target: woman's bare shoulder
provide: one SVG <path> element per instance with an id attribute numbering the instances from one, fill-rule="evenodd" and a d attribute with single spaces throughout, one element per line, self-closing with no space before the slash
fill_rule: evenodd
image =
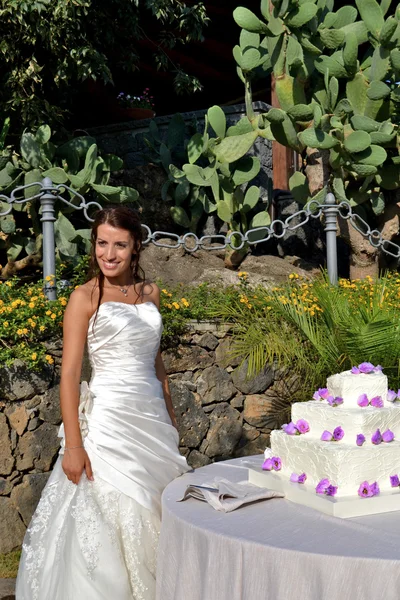
<path id="1" fill-rule="evenodd" d="M 82 312 L 85 312 L 90 316 L 93 311 L 93 306 L 97 306 L 98 294 L 98 289 L 97 282 L 95 278 L 94 278 L 89 281 L 79 286 L 72 292 L 70 296 L 68 305 L 71 311 L 77 308 Z"/>
<path id="2" fill-rule="evenodd" d="M 157 303 L 160 297 L 160 290 L 157 284 L 148 280 L 144 280 L 141 284 L 139 295 L 141 299 L 140 301 L 143 302 L 151 301 Z"/>

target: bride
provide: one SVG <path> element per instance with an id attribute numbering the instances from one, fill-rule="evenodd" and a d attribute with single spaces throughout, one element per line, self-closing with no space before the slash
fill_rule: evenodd
<path id="1" fill-rule="evenodd" d="M 25 536 L 16 587 L 16 600 L 155 600 L 156 554 L 161 514 L 160 494 L 169 482 L 190 468 L 178 450 L 179 438 L 166 375 L 159 348 L 163 322 L 159 313 L 160 295 L 158 287 L 145 281 L 139 264 L 142 236 L 141 225 L 135 213 L 124 206 L 99 210 L 93 223 L 90 280 L 72 293 L 65 312 L 62 369 L 60 390 L 63 424 L 60 429 L 61 447 L 59 456 Z M 92 368 L 90 385 L 84 382 L 79 393 L 82 358 L 86 341 Z"/>

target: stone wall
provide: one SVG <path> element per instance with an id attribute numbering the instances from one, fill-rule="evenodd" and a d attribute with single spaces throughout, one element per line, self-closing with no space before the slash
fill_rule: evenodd
<path id="1" fill-rule="evenodd" d="M 269 432 L 286 420 L 293 388 L 298 385 L 298 378 L 268 365 L 256 378 L 246 380 L 247 365 L 239 366 L 239 360 L 232 360 L 229 356 L 231 340 L 228 327 L 211 323 L 192 323 L 189 332 L 184 336 L 177 347 L 163 352 L 163 357 L 170 381 L 171 390 L 180 433 L 180 450 L 194 468 L 227 458 L 261 453 L 269 443 Z M 25 364 L 17 360 L 11 368 L 0 368 L 0 553 L 9 551 L 19 546 L 58 453 L 59 441 L 57 434 L 61 418 L 59 406 L 59 386 L 61 351 L 61 340 L 48 344 L 47 352 L 53 356 L 55 362 L 38 373 L 26 371 Z M 90 380 L 90 368 L 86 359 L 83 367 L 82 380 Z"/>

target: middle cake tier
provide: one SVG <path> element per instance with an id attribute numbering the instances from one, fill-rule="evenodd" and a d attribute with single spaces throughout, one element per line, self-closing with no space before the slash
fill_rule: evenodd
<path id="1" fill-rule="evenodd" d="M 341 440 L 337 442 L 326 442 L 310 438 L 309 433 L 301 435 L 289 435 L 282 431 L 274 430 L 271 434 L 271 445 L 272 455 L 280 457 L 282 464 L 280 475 L 289 478 L 292 473 L 300 474 L 307 473 L 307 485 L 315 486 L 323 479 L 328 478 L 331 483 L 338 486 L 337 496 L 356 496 L 360 484 L 367 480 L 370 484 L 377 482 L 382 492 L 392 490 L 391 486 L 390 477 L 396 474 L 400 475 L 400 442 L 396 441 L 381 444 L 377 446 L 371 443 L 365 443 L 361 448 L 354 443 L 348 444 Z"/>
<path id="2" fill-rule="evenodd" d="M 344 432 L 343 442 L 356 444 L 356 435 L 363 434 L 369 440 L 376 430 L 380 429 L 381 433 L 389 429 L 393 432 L 395 438 L 400 440 L 400 406 L 392 405 L 381 408 L 376 408 L 372 406 L 362 407 L 347 407 L 343 404 L 337 407 L 333 407 L 322 401 L 307 401 L 309 402 L 293 403 L 292 408 L 292 420 L 295 424 L 300 418 L 306 420 L 311 430 L 307 434 L 307 438 L 320 439 L 324 430 L 332 432 L 336 427 L 340 426 Z"/>

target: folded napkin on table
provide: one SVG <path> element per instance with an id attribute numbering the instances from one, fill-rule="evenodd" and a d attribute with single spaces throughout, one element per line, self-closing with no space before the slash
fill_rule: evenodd
<path id="1" fill-rule="evenodd" d="M 228 512 L 235 510 L 241 506 L 253 502 L 278 497 L 284 497 L 283 493 L 256 486 L 245 481 L 235 483 L 223 478 L 217 478 L 210 483 L 205 483 L 200 485 L 192 484 L 188 486 L 183 497 L 176 501 L 182 501 L 192 497 L 209 503 L 215 509 L 219 511 Z"/>

